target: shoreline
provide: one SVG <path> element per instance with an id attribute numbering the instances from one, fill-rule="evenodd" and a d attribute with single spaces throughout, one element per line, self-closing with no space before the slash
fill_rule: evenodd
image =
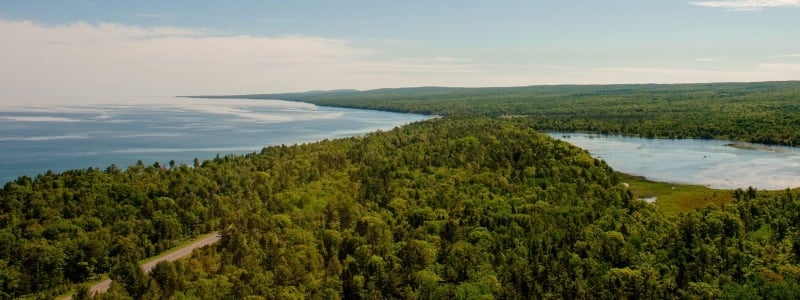
<path id="1" fill-rule="evenodd" d="M 768 145 L 764 144 L 758 144 L 743 142 L 735 142 L 731 143 L 728 143 L 723 146 L 725 146 L 744 150 L 759 151 L 764 151 L 776 153 L 786 154 L 791 153 L 788 151 L 774 148 Z"/>
<path id="2" fill-rule="evenodd" d="M 170 102 L 165 103 L 133 105 L 135 115 L 131 115 L 130 106 L 117 106 L 113 104 L 76 106 L 54 111 L 43 111 L 39 108 L 34 108 L 34 114 L 58 117 L 69 113 L 71 127 L 86 127 L 95 124 L 108 124 L 117 126 L 95 133 L 78 135 L 68 128 L 45 136 L 37 137 L 38 131 L 16 133 L 18 137 L 12 136 L 0 141 L 0 149 L 21 155 L 9 156 L 6 161 L 0 163 L 0 184 L 6 184 L 24 177 L 34 179 L 49 172 L 60 174 L 65 172 L 92 169 L 104 170 L 112 165 L 124 169 L 141 161 L 146 165 L 158 164 L 166 167 L 171 159 L 178 165 L 184 164 L 191 165 L 194 158 L 204 161 L 214 159 L 215 155 L 245 155 L 259 152 L 264 148 L 283 145 L 295 145 L 362 136 L 380 130 L 388 130 L 411 123 L 436 118 L 436 116 L 356 108 L 328 107 L 344 113 L 336 118 L 317 118 L 318 115 L 333 115 L 326 109 L 311 108 L 311 102 L 305 112 L 294 109 L 282 110 L 278 107 L 272 112 L 260 105 L 262 99 L 236 99 L 232 102 L 227 102 L 223 99 L 215 100 L 213 106 L 203 102 L 198 103 L 201 107 L 189 110 L 184 109 L 185 104 Z M 180 124 L 194 129 L 134 130 L 121 136 L 108 134 L 113 129 L 120 129 L 119 125 L 139 121 L 146 111 L 150 117 L 152 112 L 164 113 L 163 121 L 151 126 L 178 126 L 169 119 L 188 114 Z M 211 131 L 188 123 L 199 118 L 212 118 L 211 126 L 219 125 L 214 120 L 227 123 L 213 128 L 221 133 L 215 143 L 200 147 L 192 143 L 189 137 Z M 51 141 L 53 145 L 73 140 L 114 146 L 106 149 L 71 146 L 69 153 L 46 153 L 44 142 Z M 278 132 L 305 115 L 316 117 L 304 121 L 296 132 L 283 134 Z M 60 123 L 47 118 L 49 122 L 17 121 L 31 130 Z M 272 114 L 283 116 L 291 121 L 268 123 L 269 128 L 264 130 L 265 118 L 272 118 Z M 15 150 L 24 146 L 42 153 L 32 160 L 22 153 L 32 153 Z M 10 116 L 28 113 L 28 108 L 23 108 L 5 113 Z M 246 101 L 253 104 L 254 108 L 240 107 L 235 100 Z M 297 106 L 298 101 L 274 99 L 292 107 Z M 257 114 L 267 114 L 264 118 L 258 118 Z M 124 115 L 116 110 L 126 109 Z"/>

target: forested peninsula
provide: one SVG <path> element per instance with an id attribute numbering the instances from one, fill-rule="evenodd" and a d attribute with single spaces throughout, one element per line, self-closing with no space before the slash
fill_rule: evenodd
<path id="1" fill-rule="evenodd" d="M 538 130 L 563 131 L 582 131 L 610 134 L 632 135 L 650 138 L 698 138 L 728 140 L 792 146 L 800 143 L 800 81 L 777 82 L 684 84 L 567 85 L 488 88 L 461 88 L 433 87 L 382 89 L 363 91 L 343 90 L 281 94 L 263 94 L 224 96 L 229 97 L 255 99 L 276 99 L 302 101 L 322 105 L 416 113 L 454 117 L 480 116 L 514 118 L 528 118 L 529 124 Z"/>
<path id="2" fill-rule="evenodd" d="M 800 298 L 800 198 L 794 190 L 768 192 L 745 188 L 730 192 L 724 202 L 681 213 L 667 212 L 641 199 L 620 175 L 585 151 L 542 134 L 538 130 L 575 130 L 672 138 L 720 138 L 788 145 L 800 144 L 800 82 L 689 85 L 549 86 L 475 89 L 427 88 L 238 96 L 245 98 L 287 99 L 329 105 L 436 114 L 438 118 L 364 136 L 289 146 L 274 146 L 243 156 L 222 156 L 188 165 L 135 164 L 126 168 L 87 169 L 25 177 L 6 183 L 0 193 L 0 298 L 50 298 L 76 288 L 76 299 L 92 298 L 81 283 L 107 273 L 114 281 L 109 292 L 94 296 L 99 299 L 525 299 Z M 139 271 L 138 260 L 159 253 L 190 237 L 214 231 L 221 232 L 221 241 L 180 261 L 159 263 L 149 275 Z"/>

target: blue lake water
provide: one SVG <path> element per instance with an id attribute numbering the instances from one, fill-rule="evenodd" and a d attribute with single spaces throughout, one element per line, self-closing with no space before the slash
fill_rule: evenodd
<path id="1" fill-rule="evenodd" d="M 205 99 L 165 98 L 145 104 L 18 107 L 0 107 L 0 185 L 23 175 L 31 176 L 51 170 L 58 172 L 89 167 L 104 168 L 112 164 L 124 168 L 141 160 L 148 165 L 156 162 L 167 164 L 170 160 L 191 165 L 194 158 L 209 159 L 217 155 L 250 153 L 270 145 L 292 144 L 360 135 L 377 130 L 386 130 L 409 123 L 427 119 L 431 116 L 315 106 L 311 104 L 273 100 Z M 569 142 L 588 151 L 594 156 L 604 160 L 616 170 L 659 181 L 696 184 L 717 188 L 745 188 L 749 186 L 771 190 L 800 187 L 800 149 L 787 147 L 755 147 L 751 149 L 731 147 L 727 141 L 686 139 L 680 140 L 650 139 L 592 134 L 550 132 L 549 136 Z"/>
<path id="2" fill-rule="evenodd" d="M 158 162 L 165 166 L 170 160 L 191 165 L 194 158 L 209 159 L 217 155 L 251 153 L 269 145 L 293 144 L 360 135 L 377 130 L 385 130 L 413 122 L 427 119 L 431 116 L 315 106 L 311 104 L 273 100 L 207 99 L 165 98 L 157 103 L 122 105 L 90 105 L 34 107 L 0 107 L 0 185 L 24 175 L 33 176 L 51 170 L 56 172 L 90 167 L 105 168 L 112 164 L 124 168 L 141 160 L 146 164 Z"/>
<path id="3" fill-rule="evenodd" d="M 631 137 L 577 133 L 549 132 L 550 136 L 565 141 L 589 151 L 595 157 L 602 159 L 617 171 L 642 176 L 652 180 L 668 182 L 705 185 L 714 188 L 734 189 L 751 187 L 768 190 L 776 190 L 800 187 L 800 148 L 754 145 L 748 145 L 747 149 L 730 146 L 734 142 L 715 140 L 683 139 L 676 140 L 664 139 L 647 139 Z"/>

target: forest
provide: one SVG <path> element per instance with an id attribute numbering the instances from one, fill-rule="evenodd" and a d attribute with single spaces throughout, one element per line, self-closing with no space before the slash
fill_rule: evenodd
<path id="1" fill-rule="evenodd" d="M 456 88 L 434 87 L 387 89 L 364 91 L 343 90 L 339 91 L 283 94 L 236 95 L 227 97 L 258 99 L 280 99 L 302 101 L 323 105 L 418 113 L 445 116 L 481 116 L 515 118 L 529 118 L 533 127 L 538 130 L 563 131 L 584 131 L 608 134 L 631 135 L 652 138 L 696 138 L 730 140 L 781 145 L 800 145 L 800 101 L 800 81 L 778 82 L 685 84 L 570 85 L 488 88 Z"/>
<path id="2" fill-rule="evenodd" d="M 76 289 L 75 299 L 619 299 L 695 298 L 700 299 L 790 299 L 800 297 L 800 198 L 795 190 L 763 191 L 745 187 L 732 192 L 729 201 L 682 213 L 670 213 L 642 200 L 615 170 L 585 151 L 538 132 L 548 127 L 603 132 L 601 128 L 628 128 L 627 134 L 641 134 L 654 124 L 637 121 L 646 116 L 654 122 L 673 122 L 675 126 L 706 122 L 709 127 L 687 127 L 687 131 L 670 131 L 670 126 L 652 134 L 656 137 L 700 137 L 713 127 L 719 132 L 711 137 L 733 137 L 744 140 L 779 132 L 787 136 L 775 143 L 794 144 L 800 82 L 658 86 L 566 86 L 483 89 L 422 88 L 418 89 L 298 94 L 293 100 L 335 105 L 432 113 L 443 117 L 362 136 L 297 145 L 266 147 L 256 154 L 220 156 L 189 165 L 136 164 L 126 168 L 86 169 L 24 177 L 5 184 L 0 192 L 0 299 L 50 299 Z M 220 230 L 221 242 L 195 251 L 189 259 L 160 263 L 147 275 L 136 264 L 193 236 Z M 115 280 L 107 293 L 89 296 L 86 283 L 104 274 Z M 749 120 L 763 127 L 760 131 L 740 124 Z M 731 114 L 726 117 L 700 116 L 713 112 Z M 370 102 L 370 93 L 386 95 Z"/>

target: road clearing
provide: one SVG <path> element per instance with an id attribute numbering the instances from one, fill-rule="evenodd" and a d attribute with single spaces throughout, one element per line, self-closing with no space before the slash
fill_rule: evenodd
<path id="1" fill-rule="evenodd" d="M 202 236 L 186 245 L 166 252 L 149 260 L 141 265 L 142 270 L 146 273 L 150 272 L 154 266 L 163 261 L 174 261 L 189 255 L 191 254 L 193 250 L 217 243 L 220 239 L 220 235 L 219 232 L 213 232 Z M 91 286 L 88 293 L 91 295 L 98 293 L 104 293 L 110 288 L 111 280 L 107 279 Z M 72 296 L 71 295 L 63 299 L 72 300 Z"/>

